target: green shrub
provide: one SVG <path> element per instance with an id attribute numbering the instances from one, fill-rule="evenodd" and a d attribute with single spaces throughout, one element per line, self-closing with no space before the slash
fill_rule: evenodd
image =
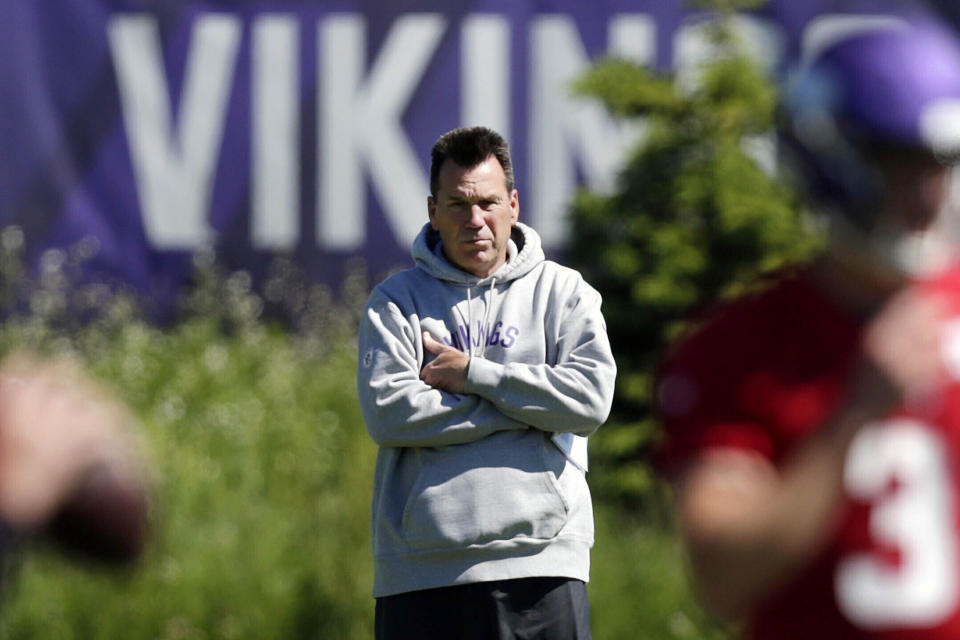
<path id="1" fill-rule="evenodd" d="M 589 587 L 593 636 L 598 640 L 719 640 L 728 637 L 721 626 L 701 610 L 696 603 L 687 580 L 678 538 L 666 519 L 628 513 L 606 501 L 596 503 L 596 544 L 592 556 L 592 578 Z"/>
<path id="2" fill-rule="evenodd" d="M 0 329 L 0 348 L 27 347 L 46 353 L 69 353 L 122 395 L 142 421 L 141 436 L 155 475 L 152 508 L 156 529 L 147 553 L 136 566 L 119 572 L 72 562 L 42 545 L 31 544 L 14 564 L 5 584 L 0 630 L 3 638 L 160 638 L 179 639 L 360 638 L 372 636 L 372 571 L 367 518 L 376 450 L 363 429 L 354 390 L 354 321 L 349 305 L 313 310 L 323 324 L 295 334 L 259 320 L 259 298 L 249 291 L 249 278 L 237 273 L 223 280 L 212 276 L 194 293 L 192 316 L 165 330 L 138 319 L 129 301 L 105 296 L 106 311 L 88 323 L 66 322 L 64 316 L 85 288 L 48 286 L 32 293 L 41 299 L 28 314 L 13 315 Z"/>

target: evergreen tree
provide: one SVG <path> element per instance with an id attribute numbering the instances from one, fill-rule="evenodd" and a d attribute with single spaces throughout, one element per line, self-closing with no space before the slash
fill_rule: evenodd
<path id="1" fill-rule="evenodd" d="M 736 12 L 757 8 L 758 0 L 702 0 L 694 6 L 708 10 L 704 28 L 716 54 L 698 70 L 695 86 L 678 83 L 676 74 L 659 73 L 623 60 L 609 59 L 598 63 L 576 84 L 579 93 L 599 98 L 616 117 L 643 123 L 643 140 L 628 160 L 612 195 L 581 191 L 573 206 L 571 260 L 604 295 L 604 311 L 619 370 L 614 416 L 593 441 L 594 468 L 614 470 L 594 475 L 598 490 L 633 499 L 650 492 L 649 454 L 659 429 L 652 413 L 653 378 L 656 362 L 693 313 L 711 301 L 741 291 L 760 274 L 809 256 L 821 242 L 818 232 L 781 176 L 764 169 L 750 150 L 751 142 L 770 137 L 774 128 L 777 97 L 774 83 L 758 62 L 748 57 L 731 24 Z"/>

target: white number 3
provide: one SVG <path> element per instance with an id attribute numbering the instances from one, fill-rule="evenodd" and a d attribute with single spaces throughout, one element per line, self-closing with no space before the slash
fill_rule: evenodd
<path id="1" fill-rule="evenodd" d="M 957 533 L 954 512 L 954 498 L 944 446 L 940 435 L 916 420 L 896 419 L 880 425 L 864 427 L 853 442 L 847 458 L 844 477 L 846 489 L 851 498 L 873 502 L 869 523 L 870 533 L 878 543 L 900 550 L 900 562 L 892 565 L 871 552 L 851 553 L 839 561 L 836 576 L 836 593 L 840 609 L 851 621 L 863 628 L 876 629 L 893 627 L 930 626 L 942 622 L 955 611 L 960 595 L 957 571 Z M 897 482 L 895 490 L 891 491 L 892 481 Z"/>

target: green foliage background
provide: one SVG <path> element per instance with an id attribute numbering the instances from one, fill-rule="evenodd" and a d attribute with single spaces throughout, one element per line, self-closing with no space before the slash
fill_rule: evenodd
<path id="1" fill-rule="evenodd" d="M 0 344 L 80 359 L 97 377 L 116 388 L 142 421 L 141 435 L 155 477 L 152 508 L 156 529 L 147 554 L 137 566 L 118 572 L 73 562 L 40 545 L 31 545 L 15 565 L 5 588 L 0 630 L 3 638 L 362 638 L 371 636 L 370 597 L 372 565 L 368 555 L 367 510 L 375 452 L 364 432 L 354 394 L 354 301 L 332 308 L 317 291 L 314 330 L 294 334 L 258 320 L 262 301 L 249 290 L 249 279 L 240 273 L 225 279 L 209 269 L 189 303 L 192 316 L 171 329 L 161 329 L 139 320 L 126 300 L 107 297 L 107 311 L 94 321 L 78 325 L 70 319 L 82 300 L 97 296 L 97 288 L 67 289 L 62 267 L 41 274 L 41 288 L 32 294 L 32 313 L 10 319 L 0 330 Z M 65 259 L 53 252 L 50 262 L 60 266 Z"/>
<path id="2" fill-rule="evenodd" d="M 0 353 L 23 347 L 77 359 L 127 401 L 141 420 L 140 433 L 152 466 L 154 536 L 144 557 L 134 566 L 119 571 L 69 559 L 40 540 L 27 543 L 6 572 L 0 607 L 0 637 L 7 639 L 95 640 L 100 639 L 361 639 L 373 636 L 372 566 L 369 542 L 369 504 L 376 450 L 361 421 L 355 391 L 355 327 L 368 285 L 356 275 L 347 281 L 336 305 L 323 287 L 286 286 L 298 309 L 299 332 L 260 319 L 264 300 L 253 292 L 246 274 L 219 275 L 207 257 L 201 260 L 200 287 L 187 303 L 188 317 L 166 330 L 142 321 L 128 301 L 110 296 L 97 285 L 72 287 L 69 276 L 75 257 L 52 251 L 29 298 L 8 289 L 5 308 L 26 308 L 0 325 Z M 608 640 L 721 637 L 692 601 L 684 576 L 679 550 L 666 520 L 652 521 L 597 502 L 597 536 L 591 592 L 595 638 Z M 0 233 L 0 271 L 16 269 L 21 238 L 14 228 Z M 83 324 L 75 318 L 95 306 L 104 310 Z"/>
<path id="3" fill-rule="evenodd" d="M 655 366 L 677 334 L 710 302 L 745 291 L 762 274 L 805 259 L 821 246 L 821 235 L 814 219 L 802 209 L 794 192 L 774 170 L 764 167 L 760 154 L 775 127 L 777 95 L 768 73 L 747 54 L 730 21 L 737 11 L 751 9 L 763 3 L 757 0 L 703 0 L 695 4 L 714 9 L 703 25 L 714 56 L 699 68 L 696 83 L 678 82 L 677 78 L 620 60 L 601 61 L 576 86 L 583 95 L 600 99 L 614 115 L 642 125 L 645 139 L 629 159 L 612 195 L 581 191 L 573 207 L 572 262 L 604 295 L 604 311 L 619 370 L 614 419 L 591 442 L 599 467 L 618 469 L 599 488 L 608 496 L 635 507 L 662 500 L 662 492 L 650 472 L 649 459 L 660 432 L 652 409 Z"/>
<path id="4" fill-rule="evenodd" d="M 11 228 L 0 234 L 0 306 L 13 315 L 0 326 L 0 353 L 20 346 L 79 359 L 130 403 L 141 421 L 141 433 L 155 477 L 152 508 L 156 529 L 148 551 L 136 566 L 117 572 L 76 562 L 31 541 L 7 572 L 3 593 L 0 637 L 12 639 L 356 639 L 372 637 L 373 607 L 368 522 L 375 449 L 362 424 L 354 390 L 356 320 L 368 283 L 351 276 L 335 302 L 328 289 L 290 284 L 288 264 L 258 297 L 247 274 L 218 274 L 211 256 L 199 256 L 199 286 L 187 303 L 188 316 L 178 325 L 162 329 L 139 319 L 132 304 L 96 285 L 74 287 L 70 275 L 90 247 L 47 254 L 36 281 L 27 282 L 19 266 L 23 235 Z M 758 163 L 744 141 L 761 139 L 772 128 L 776 96 L 763 72 L 744 56 L 726 21 L 731 12 L 758 4 L 750 0 L 708 1 L 721 17 L 707 26 L 717 53 L 692 87 L 680 87 L 675 78 L 615 60 L 599 63 L 577 86 L 581 94 L 602 100 L 616 116 L 643 123 L 644 143 L 632 155 L 613 194 L 580 193 L 573 210 L 572 261 L 604 295 L 604 310 L 620 370 L 614 419 L 593 437 L 591 483 L 596 497 L 597 535 L 591 586 L 594 636 L 599 640 L 725 638 L 727 634 L 697 608 L 690 593 L 663 486 L 653 478 L 648 459 L 659 429 L 651 414 L 652 374 L 656 361 L 692 312 L 707 301 L 742 290 L 757 274 L 807 257 L 820 240 L 788 189 Z M 292 331 L 262 320 L 264 305 L 282 306 L 294 320 Z"/>

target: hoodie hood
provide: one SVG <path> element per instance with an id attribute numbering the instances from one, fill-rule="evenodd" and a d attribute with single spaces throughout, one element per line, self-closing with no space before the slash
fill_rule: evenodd
<path id="1" fill-rule="evenodd" d="M 508 261 L 495 272 L 486 278 L 481 278 L 460 269 L 449 262 L 443 252 L 440 235 L 427 222 L 413 242 L 412 253 L 416 266 L 434 278 L 454 284 L 473 286 L 489 284 L 494 279 L 499 283 L 507 282 L 523 276 L 543 261 L 545 257 L 539 236 L 532 228 L 517 221 L 511 232 L 511 237 L 508 243 Z"/>

